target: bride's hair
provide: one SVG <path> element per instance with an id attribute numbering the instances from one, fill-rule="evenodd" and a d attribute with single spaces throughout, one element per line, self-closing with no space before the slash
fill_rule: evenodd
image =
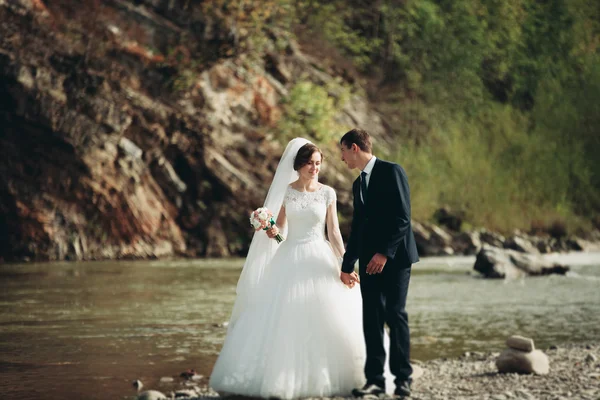
<path id="1" fill-rule="evenodd" d="M 315 145 L 311 143 L 307 143 L 300 148 L 297 153 L 295 157 L 293 167 L 295 171 L 297 171 L 304 166 L 308 164 L 313 154 L 317 152 L 321 154 L 321 160 L 324 159 L 322 151 Z"/>

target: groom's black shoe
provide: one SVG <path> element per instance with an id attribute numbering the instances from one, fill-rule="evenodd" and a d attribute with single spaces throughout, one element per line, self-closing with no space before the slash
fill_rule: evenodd
<path id="1" fill-rule="evenodd" d="M 396 385 L 396 388 L 394 394 L 399 397 L 401 398 L 408 397 L 411 395 L 411 380 L 406 380 Z"/>
<path id="2" fill-rule="evenodd" d="M 381 387 L 374 384 L 368 383 L 361 388 L 357 388 L 352 390 L 352 395 L 355 397 L 363 397 L 369 395 L 378 396 L 381 394 L 385 393 L 385 389 Z"/>

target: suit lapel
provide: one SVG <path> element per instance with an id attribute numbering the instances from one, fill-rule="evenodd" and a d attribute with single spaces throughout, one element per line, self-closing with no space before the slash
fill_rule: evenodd
<path id="1" fill-rule="evenodd" d="M 374 165 L 370 175 L 367 191 L 367 201 L 364 205 L 366 206 L 370 201 L 374 192 L 373 188 L 375 183 L 377 179 L 377 173 L 380 162 L 379 158 L 377 158 Z"/>
<path id="2" fill-rule="evenodd" d="M 360 188 L 360 176 L 354 181 L 353 186 L 353 193 L 355 201 L 354 205 L 359 207 L 361 209 L 365 207 L 365 206 L 361 199 Z"/>
<path id="3" fill-rule="evenodd" d="M 352 194 L 354 195 L 355 205 L 358 204 L 362 207 L 363 206 L 362 201 L 360 198 L 360 177 L 358 177 L 352 184 Z"/>

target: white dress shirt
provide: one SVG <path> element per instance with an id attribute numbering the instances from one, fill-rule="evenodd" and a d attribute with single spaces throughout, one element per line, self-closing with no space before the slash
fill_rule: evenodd
<path id="1" fill-rule="evenodd" d="M 376 156 L 373 156 L 369 161 L 361 172 L 365 172 L 367 174 L 366 177 L 366 185 L 368 189 L 368 187 L 370 180 L 372 171 L 376 160 Z M 362 191 L 360 192 L 361 200 L 364 204 L 364 200 L 362 195 Z"/>

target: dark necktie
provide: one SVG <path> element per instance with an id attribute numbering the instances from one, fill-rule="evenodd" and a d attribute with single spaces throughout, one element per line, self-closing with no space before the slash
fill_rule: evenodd
<path id="1" fill-rule="evenodd" d="M 367 198 L 367 184 L 366 179 L 367 173 L 363 171 L 362 173 L 361 171 L 361 192 L 362 194 L 363 204 L 366 204 Z"/>

